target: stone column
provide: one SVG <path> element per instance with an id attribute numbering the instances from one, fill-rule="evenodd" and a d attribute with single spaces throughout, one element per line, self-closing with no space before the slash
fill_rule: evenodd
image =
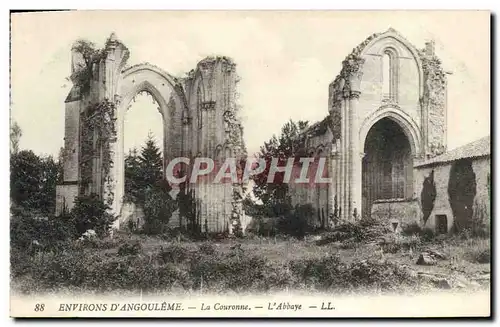
<path id="1" fill-rule="evenodd" d="M 359 139 L 359 119 L 357 115 L 357 108 L 360 92 L 352 89 L 349 96 L 349 109 L 350 131 L 349 158 L 350 156 L 349 193 L 350 197 L 349 210 L 349 218 L 360 217 L 361 213 L 362 189 L 362 158 L 361 153 L 362 151 L 361 146 L 362 140 Z"/>
<path id="2" fill-rule="evenodd" d="M 340 179 L 339 204 L 339 209 L 340 213 L 339 218 L 341 221 L 345 221 L 346 217 L 347 205 L 347 186 L 348 164 L 348 154 L 347 150 L 348 144 L 348 122 L 346 114 L 346 101 L 342 99 L 341 110 L 341 137 L 340 160 Z"/>

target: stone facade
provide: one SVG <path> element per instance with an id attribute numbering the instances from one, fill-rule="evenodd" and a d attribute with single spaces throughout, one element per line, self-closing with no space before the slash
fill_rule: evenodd
<path id="1" fill-rule="evenodd" d="M 490 136 L 484 138 L 434 158 L 433 160 L 417 164 L 415 168 L 415 180 L 416 190 L 419 195 L 419 206 L 425 210 L 421 210 L 417 218 L 422 226 L 440 232 L 441 227 L 439 220 L 446 221 L 446 231 L 451 231 L 455 225 L 455 221 L 460 215 L 460 210 L 454 209 L 453 196 L 457 197 L 460 206 L 465 208 L 471 204 L 469 213 L 464 219 L 470 223 L 489 228 L 491 220 L 491 197 L 490 193 L 491 179 Z M 426 188 L 425 179 L 431 180 L 434 187 Z M 453 186 L 453 180 L 461 181 L 462 185 L 458 187 Z M 433 194 L 426 203 L 426 192 Z M 465 167 L 460 170 L 456 167 Z M 428 207 L 427 214 L 425 208 Z"/>
<path id="2" fill-rule="evenodd" d="M 129 50 L 112 34 L 107 41 L 101 56 L 93 66 L 87 90 L 75 84 L 66 100 L 66 111 L 64 165 L 64 185 L 76 186 L 78 191 L 64 186 L 58 187 L 58 215 L 62 210 L 62 202 L 69 209 L 77 195 L 96 193 L 109 203 L 113 211 L 119 218 L 115 225 L 120 228 L 120 214 L 123 208 L 124 184 L 124 119 L 131 102 L 139 92 L 149 92 L 153 97 L 163 118 L 165 165 L 173 158 L 182 156 L 192 158 L 199 156 L 222 160 L 226 157 L 244 157 L 246 152 L 243 140 L 243 131 L 239 118 L 236 89 L 238 80 L 235 63 L 228 57 L 210 57 L 203 60 L 183 78 L 174 77 L 161 69 L 148 63 L 128 67 Z M 242 192 L 243 185 L 201 185 L 193 186 L 199 214 L 204 217 L 204 226 L 209 231 L 220 232 L 228 229 L 241 214 L 241 202 L 236 195 Z M 109 103 L 104 108 L 109 111 L 112 132 L 112 136 L 106 138 L 106 144 L 102 145 L 102 129 L 91 133 L 88 128 L 97 123 L 89 111 L 104 102 Z M 82 54 L 73 52 L 72 73 L 84 66 Z"/>
<path id="3" fill-rule="evenodd" d="M 328 157 L 329 176 L 333 181 L 323 194 L 318 194 L 317 190 L 311 189 L 300 192 L 292 191 L 292 202 L 299 203 L 307 202 L 327 210 L 331 222 L 357 219 L 371 215 L 378 216 L 380 212 L 394 210 L 411 215 L 418 200 L 413 173 L 413 165 L 443 153 L 446 148 L 446 74 L 434 52 L 434 42 L 428 42 L 423 50 L 419 50 L 392 28 L 383 33 L 373 34 L 355 48 L 343 61 L 341 72 L 329 86 L 328 116 L 324 119 L 327 127 L 323 132 L 307 139 L 306 148 L 319 144 L 326 150 L 323 155 Z M 385 145 L 392 144 L 394 148 L 381 150 Z M 378 129 L 384 135 L 374 133 Z M 411 209 L 402 210 L 410 204 Z M 311 128 L 317 129 L 317 124 Z"/>

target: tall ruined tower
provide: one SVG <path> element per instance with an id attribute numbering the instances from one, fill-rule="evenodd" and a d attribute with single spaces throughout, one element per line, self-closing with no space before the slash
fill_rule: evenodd
<path id="1" fill-rule="evenodd" d="M 385 32 L 373 34 L 360 44 L 345 58 L 341 72 L 330 85 L 329 94 L 329 113 L 334 138 L 333 142 L 339 142 L 338 156 L 333 173 L 335 177 L 335 190 L 331 200 L 335 197 L 340 208 L 340 218 L 345 221 L 358 217 L 370 217 L 373 202 L 415 201 L 413 174 L 414 162 L 443 153 L 446 148 L 446 75 L 441 66 L 440 60 L 435 56 L 433 42 L 427 42 L 425 50 L 418 50 L 395 30 L 391 28 Z"/>
<path id="2" fill-rule="evenodd" d="M 120 216 L 124 198 L 124 118 L 131 101 L 139 92 L 146 92 L 152 95 L 163 118 L 164 132 L 164 150 L 166 163 L 173 158 L 184 156 L 193 159 L 197 156 L 219 159 L 245 155 L 241 124 L 238 115 L 236 84 L 238 80 L 235 63 L 227 57 L 207 58 L 201 61 L 194 70 L 189 73 L 187 78 L 176 78 L 158 67 L 147 63 L 126 67 L 130 51 L 112 34 L 106 42 L 104 49 L 91 52 L 83 43 L 76 43 L 72 55 L 72 78 L 74 85 L 66 100 L 64 163 L 64 183 L 57 187 L 57 215 L 71 209 L 76 196 L 95 194 L 108 204 L 115 215 Z M 237 195 L 242 185 L 209 185 L 196 185 L 196 204 L 208 231 L 224 231 L 237 220 L 241 210 Z M 115 225 L 119 228 L 120 218 Z"/>

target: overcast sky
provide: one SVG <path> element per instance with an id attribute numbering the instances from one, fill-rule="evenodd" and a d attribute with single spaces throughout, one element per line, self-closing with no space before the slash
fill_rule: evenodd
<path id="1" fill-rule="evenodd" d="M 41 153 L 57 155 L 63 143 L 64 131 L 64 100 L 72 85 L 65 79 L 70 73 L 70 47 L 77 38 L 87 38 L 101 47 L 111 32 L 115 32 L 119 38 L 130 50 L 129 64 L 149 62 L 178 77 L 195 67 L 197 62 L 209 55 L 225 55 L 233 58 L 237 64 L 237 70 L 242 79 L 240 88 L 245 140 L 249 151 L 257 151 L 261 144 L 279 131 L 286 119 L 317 121 L 327 115 L 328 85 L 340 71 L 342 61 L 349 52 L 372 33 L 385 31 L 390 27 L 394 28 L 418 48 L 423 48 L 426 40 L 435 39 L 436 53 L 442 60 L 445 69 L 454 73 L 449 77 L 448 104 L 448 149 L 454 148 L 490 133 L 490 85 L 489 12 L 235 12 L 89 12 L 13 14 L 12 18 L 11 115 L 19 124 L 23 132 L 20 146 Z M 158 113 L 145 95 L 136 103 L 127 116 L 127 147 L 141 145 L 150 130 L 158 133 Z"/>

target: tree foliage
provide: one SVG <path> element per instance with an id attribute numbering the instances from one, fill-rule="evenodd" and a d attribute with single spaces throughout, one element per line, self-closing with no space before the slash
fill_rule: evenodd
<path id="1" fill-rule="evenodd" d="M 80 196 L 75 199 L 75 204 L 70 214 L 70 219 L 76 228 L 79 235 L 84 233 L 88 230 L 94 230 L 98 236 L 103 236 L 107 235 L 111 226 L 115 219 L 109 212 L 109 207 L 96 195 L 92 194 L 88 196 Z"/>
<path id="2" fill-rule="evenodd" d="M 82 92 L 87 92 L 90 88 L 90 82 L 93 77 L 94 69 L 95 65 L 99 63 L 105 56 L 105 51 L 102 49 L 98 49 L 94 43 L 84 39 L 80 39 L 75 42 L 72 48 L 73 51 L 80 54 L 82 61 L 76 63 L 77 66 L 69 78 L 74 85 L 80 88 Z"/>
<path id="3" fill-rule="evenodd" d="M 15 121 L 11 124 L 10 131 L 10 146 L 11 154 L 17 154 L 19 151 L 19 145 L 20 139 L 22 136 L 22 131 L 19 125 Z"/>
<path id="4" fill-rule="evenodd" d="M 308 121 L 301 121 L 295 122 L 290 120 L 281 128 L 281 133 L 277 138 L 275 135 L 261 147 L 259 157 L 266 162 L 266 168 L 261 174 L 255 175 L 253 179 L 255 183 L 254 190 L 255 196 L 267 207 L 273 211 L 278 215 L 285 213 L 290 207 L 288 196 L 288 188 L 287 184 L 283 182 L 284 173 L 277 173 L 272 183 L 268 183 L 268 179 L 271 163 L 273 158 L 278 158 L 278 166 L 285 166 L 288 158 L 294 158 L 300 155 L 303 148 L 302 146 L 301 133 L 305 131 L 308 126 Z"/>
<path id="5" fill-rule="evenodd" d="M 145 199 L 145 194 L 148 189 L 155 188 L 163 178 L 163 160 L 160 149 L 157 145 L 151 133 L 146 140 L 145 144 L 142 148 L 139 155 L 136 149 L 134 149 L 125 157 L 125 192 L 126 200 L 144 205 Z"/>
<path id="6" fill-rule="evenodd" d="M 163 179 L 163 159 L 160 149 L 156 144 L 152 135 L 150 133 L 139 155 L 135 149 L 129 152 L 125 160 L 125 200 L 139 205 L 144 209 L 145 219 L 145 223 L 144 230 L 148 233 L 161 233 L 164 227 L 168 222 L 172 214 L 176 210 L 177 205 L 174 199 L 170 195 L 171 188 L 167 181 Z"/>
<path id="7" fill-rule="evenodd" d="M 10 169 L 10 192 L 11 200 L 17 205 L 27 210 L 37 211 L 46 214 L 50 214 L 55 211 L 56 185 L 61 178 L 62 171 L 60 162 L 56 162 L 51 156 L 43 157 L 36 155 L 32 150 L 23 150 L 11 156 Z"/>

